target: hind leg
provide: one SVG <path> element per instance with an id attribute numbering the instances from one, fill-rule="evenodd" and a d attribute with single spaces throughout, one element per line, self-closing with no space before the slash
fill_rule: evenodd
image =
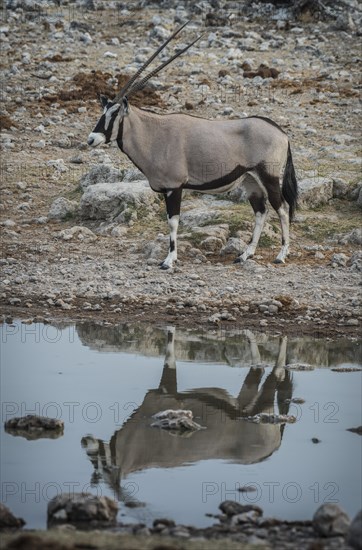
<path id="1" fill-rule="evenodd" d="M 275 258 L 275 263 L 285 263 L 285 260 L 289 252 L 289 205 L 284 201 L 277 211 L 279 218 L 281 226 L 282 236 L 282 247 L 276 259 Z"/>
<path id="2" fill-rule="evenodd" d="M 289 204 L 283 199 L 281 191 L 281 183 L 278 177 L 272 175 L 265 171 L 262 175 L 264 184 L 267 191 L 269 202 L 277 213 L 280 221 L 282 237 L 282 247 L 277 257 L 274 261 L 274 263 L 284 263 L 289 251 Z"/>
<path id="3" fill-rule="evenodd" d="M 249 197 L 249 201 L 254 211 L 255 215 L 255 223 L 251 240 L 245 251 L 234 261 L 237 262 L 243 262 L 250 258 L 254 255 L 256 249 L 264 226 L 267 214 L 266 204 L 266 200 L 264 195 L 253 194 Z"/>

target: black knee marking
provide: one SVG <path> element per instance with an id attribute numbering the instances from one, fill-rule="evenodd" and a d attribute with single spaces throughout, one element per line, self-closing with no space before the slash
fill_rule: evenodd
<path id="1" fill-rule="evenodd" d="M 269 173 L 264 163 L 260 163 L 257 167 L 257 172 L 267 192 L 269 201 L 273 208 L 277 211 L 279 210 L 283 202 L 282 197 L 279 179 L 277 176 L 274 176 Z"/>
<path id="2" fill-rule="evenodd" d="M 252 207 L 255 214 L 258 213 L 264 214 L 266 210 L 266 202 L 265 197 L 256 194 L 252 194 L 249 198 L 249 201 Z"/>
<path id="3" fill-rule="evenodd" d="M 170 219 L 174 216 L 180 214 L 181 203 L 182 193 L 182 189 L 180 188 L 164 194 L 165 198 L 168 219 Z"/>

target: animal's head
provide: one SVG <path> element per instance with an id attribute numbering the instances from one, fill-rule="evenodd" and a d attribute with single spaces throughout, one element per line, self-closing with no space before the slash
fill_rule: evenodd
<path id="1" fill-rule="evenodd" d="M 103 109 L 103 113 L 93 131 L 89 134 L 87 142 L 90 147 L 95 147 L 103 143 L 109 143 L 117 139 L 119 131 L 120 124 L 124 116 L 128 115 L 128 102 L 126 97 L 121 98 L 118 100 L 116 99 L 112 101 L 105 96 L 101 95 L 100 99 Z"/>
<path id="2" fill-rule="evenodd" d="M 199 36 L 190 44 L 179 51 L 152 71 L 141 80 L 136 81 L 141 74 L 153 60 L 166 46 L 189 22 L 188 20 L 168 38 L 144 64 L 140 68 L 136 73 L 125 85 L 119 92 L 113 100 L 109 100 L 106 96 L 101 96 L 101 102 L 103 109 L 103 113 L 94 129 L 88 136 L 88 145 L 94 147 L 104 143 L 109 143 L 117 139 L 120 125 L 123 119 L 128 113 L 128 97 L 145 87 L 148 80 L 154 76 L 175 59 L 181 55 L 193 45 L 202 36 Z"/>

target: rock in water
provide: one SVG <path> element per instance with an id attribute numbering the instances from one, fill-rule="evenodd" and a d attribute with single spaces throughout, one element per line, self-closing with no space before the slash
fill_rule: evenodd
<path id="1" fill-rule="evenodd" d="M 25 523 L 25 522 L 22 518 L 18 518 L 13 515 L 12 513 L 4 504 L 0 503 L 0 529 L 9 528 L 17 528 L 22 527 Z"/>
<path id="2" fill-rule="evenodd" d="M 336 504 L 331 503 L 327 503 L 320 506 L 315 513 L 313 517 L 313 525 L 315 530 L 318 534 L 326 537 L 346 535 L 350 525 L 350 520 L 347 514 Z"/>
<path id="3" fill-rule="evenodd" d="M 252 504 L 244 505 L 232 500 L 226 500 L 219 505 L 219 509 L 225 514 L 229 517 L 236 516 L 234 515 L 244 514 L 252 511 L 257 513 L 259 516 L 263 516 L 263 510 L 259 506 Z"/>
<path id="4" fill-rule="evenodd" d="M 92 521 L 99 522 L 114 523 L 118 512 L 118 503 L 105 496 L 100 497 L 87 493 L 76 493 L 68 495 L 64 494 L 58 495 L 49 502 L 47 513 L 49 522 L 71 522 L 75 523 Z"/>
<path id="5" fill-rule="evenodd" d="M 296 417 L 292 415 L 281 415 L 275 414 L 261 413 L 253 416 L 241 417 L 245 420 L 256 423 L 266 423 L 275 424 L 292 423 L 296 423 Z"/>
<path id="6" fill-rule="evenodd" d="M 168 430 L 189 431 L 195 431 L 206 428 L 202 426 L 193 421 L 193 415 L 192 411 L 188 410 L 177 410 L 167 409 L 169 410 L 162 411 L 152 416 L 157 420 L 151 424 L 151 427 L 156 427 Z"/>
<path id="7" fill-rule="evenodd" d="M 20 417 L 12 418 L 5 422 L 5 431 L 15 436 L 22 436 L 29 440 L 32 440 L 40 438 L 56 438 L 64 434 L 64 423 L 62 420 L 34 415 L 27 415 L 24 417 Z"/>

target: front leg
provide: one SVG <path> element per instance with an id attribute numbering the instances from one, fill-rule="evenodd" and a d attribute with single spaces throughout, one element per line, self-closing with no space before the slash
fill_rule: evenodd
<path id="1" fill-rule="evenodd" d="M 161 269 L 169 269 L 173 267 L 173 262 L 177 260 L 177 233 L 179 221 L 181 201 L 182 195 L 182 189 L 181 188 L 168 192 L 164 194 L 166 203 L 167 215 L 168 223 L 170 231 L 170 239 L 169 250 L 168 254 L 166 258 L 160 265 Z"/>

